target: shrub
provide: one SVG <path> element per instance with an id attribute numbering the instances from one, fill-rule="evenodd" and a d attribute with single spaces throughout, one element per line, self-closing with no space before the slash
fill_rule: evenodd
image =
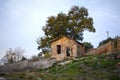
<path id="1" fill-rule="evenodd" d="M 4 73 L 0 73 L 0 76 L 6 76 L 6 74 Z"/>

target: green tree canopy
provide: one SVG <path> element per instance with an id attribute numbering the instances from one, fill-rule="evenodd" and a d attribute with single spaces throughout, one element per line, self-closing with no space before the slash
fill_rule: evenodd
<path id="1" fill-rule="evenodd" d="M 79 42 L 83 40 L 83 34 L 84 30 L 88 30 L 90 32 L 95 32 L 95 29 L 93 25 L 93 19 L 90 17 L 89 17 L 87 9 L 84 7 L 79 8 L 78 6 L 73 6 L 68 12 L 67 14 L 63 13 L 56 14 L 58 15 L 56 16 L 52 16 L 48 17 L 48 21 L 47 19 L 45 26 L 43 26 L 42 30 L 44 31 L 45 35 L 44 37 L 41 37 L 37 39 L 37 42 L 39 46 L 38 45 L 38 49 L 45 49 L 46 51 L 46 48 L 49 48 L 48 42 L 53 39 L 58 37 L 62 35 L 62 36 L 66 36 L 75 40 L 75 41 L 79 41 Z"/>

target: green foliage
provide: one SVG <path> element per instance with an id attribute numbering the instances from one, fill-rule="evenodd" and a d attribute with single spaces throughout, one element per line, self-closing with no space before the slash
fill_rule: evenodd
<path id="1" fill-rule="evenodd" d="M 117 48 L 117 37 L 113 40 L 114 44 L 114 48 Z"/>
<path id="2" fill-rule="evenodd" d="M 51 58 L 51 55 L 48 53 L 43 54 L 46 55 L 43 57 L 47 58 Z"/>
<path id="3" fill-rule="evenodd" d="M 21 61 L 27 60 L 28 59 L 24 56 L 22 56 L 22 60 Z"/>
<path id="4" fill-rule="evenodd" d="M 89 51 L 88 50 L 93 48 L 93 45 L 89 42 L 85 42 L 83 43 L 85 47 L 85 52 Z"/>
<path id="5" fill-rule="evenodd" d="M 110 37 L 108 38 L 107 39 L 100 42 L 99 45 L 100 46 L 101 46 L 109 42 L 114 40 L 114 39 Z"/>
<path id="6" fill-rule="evenodd" d="M 120 77 L 119 76 L 114 74 L 114 75 L 109 76 L 109 80 L 120 80 Z"/>
<path id="7" fill-rule="evenodd" d="M 0 76 L 6 76 L 6 74 L 4 73 L 0 73 Z"/>
<path id="8" fill-rule="evenodd" d="M 45 34 L 45 36 L 43 37 L 38 38 L 37 40 L 38 46 L 39 44 L 38 49 L 42 49 L 49 48 L 49 44 L 51 43 L 49 43 L 51 40 L 60 36 L 66 36 L 71 38 L 75 40 L 76 41 L 82 41 L 83 39 L 83 34 L 84 30 L 87 30 L 91 32 L 95 32 L 95 29 L 93 25 L 93 19 L 90 17 L 89 17 L 87 9 L 84 7 L 79 8 L 78 6 L 73 6 L 69 11 L 67 14 L 63 13 L 58 13 L 57 16 L 52 16 L 48 17 L 48 21 L 47 19 L 45 26 L 43 26 L 43 30 Z"/>
<path id="9" fill-rule="evenodd" d="M 31 61 L 38 61 L 39 60 L 39 56 L 35 55 L 34 54 L 31 58 Z"/>
<path id="10" fill-rule="evenodd" d="M 113 54 L 103 55 L 94 55 L 82 57 L 77 60 L 73 60 L 72 63 L 71 63 L 64 65 L 60 65 L 56 64 L 52 67 L 46 70 L 44 70 L 44 74 L 45 73 L 49 74 L 48 75 L 44 75 L 43 78 L 44 79 L 54 79 L 52 80 L 56 79 L 57 76 L 57 80 L 69 80 L 67 79 L 76 80 L 82 80 L 80 79 L 85 80 L 83 79 L 90 80 L 118 80 L 120 79 L 119 75 L 115 72 L 113 72 L 117 69 L 115 65 L 120 61 L 119 59 L 114 59 L 110 57 L 114 57 L 114 52 Z M 40 71 L 40 73 L 43 72 L 43 71 Z M 110 74 L 111 73 L 113 74 Z M 85 76 L 86 75 L 88 76 Z M 81 77 L 78 77 L 79 76 Z"/>
<path id="11" fill-rule="evenodd" d="M 107 38 L 107 39 L 100 42 L 98 47 L 103 45 L 111 41 L 114 42 L 114 46 L 116 49 L 117 45 L 117 39 L 120 37 L 118 36 L 114 37 L 116 38 L 110 38 L 112 37 Z"/>

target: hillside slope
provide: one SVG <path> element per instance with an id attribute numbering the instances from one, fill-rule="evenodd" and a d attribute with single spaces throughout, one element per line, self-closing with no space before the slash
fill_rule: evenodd
<path id="1" fill-rule="evenodd" d="M 109 54 L 95 55 L 83 56 L 85 57 L 78 58 L 75 60 L 71 60 L 73 61 L 68 64 L 63 65 L 59 65 L 58 63 L 53 65 L 53 66 L 47 69 L 43 69 L 36 72 L 32 72 L 16 73 L 1 73 L 2 75 L 2 77 L 10 77 L 15 78 L 12 80 L 17 80 L 19 77 L 19 80 L 120 80 L 120 51 L 114 51 Z"/>
<path id="2" fill-rule="evenodd" d="M 120 52 L 112 52 L 112 54 L 104 55 L 97 55 L 87 56 L 80 58 L 76 60 L 74 60 L 70 63 L 65 65 L 57 65 L 57 64 L 50 68 L 46 70 L 42 70 L 39 72 L 43 72 L 45 75 L 42 77 L 46 80 L 120 80 L 120 61 L 119 56 Z"/>

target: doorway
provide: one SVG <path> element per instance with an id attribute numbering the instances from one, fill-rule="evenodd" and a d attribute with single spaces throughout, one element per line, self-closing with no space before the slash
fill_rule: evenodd
<path id="1" fill-rule="evenodd" d="M 68 47 L 66 47 L 66 52 L 67 56 L 70 56 L 70 48 Z"/>

